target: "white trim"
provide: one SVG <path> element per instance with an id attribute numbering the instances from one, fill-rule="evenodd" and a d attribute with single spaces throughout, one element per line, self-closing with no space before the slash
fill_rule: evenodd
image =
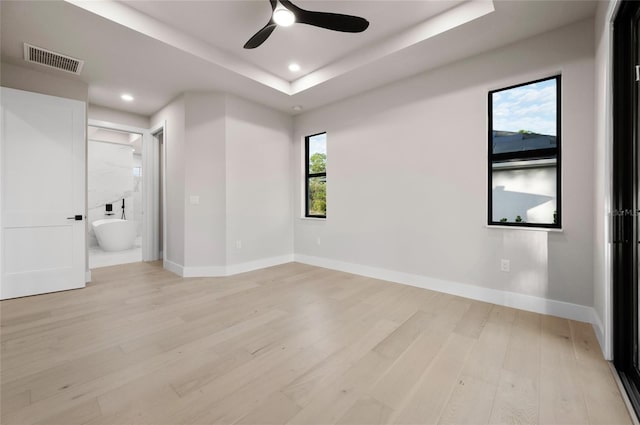
<path id="1" fill-rule="evenodd" d="M 86 272 L 85 270 L 85 283 L 87 283 L 91 282 L 92 278 L 92 275 L 91 270 L 87 270 Z"/>
<path id="2" fill-rule="evenodd" d="M 162 193 L 162 205 L 159 206 L 162 210 L 162 237 L 163 235 L 162 244 L 162 250 L 159 251 L 159 258 L 163 260 L 165 259 L 164 253 L 166 252 L 167 240 L 167 205 L 166 201 L 167 197 L 166 184 L 167 144 L 167 139 L 168 135 L 167 130 L 167 120 L 162 120 L 161 122 L 153 126 L 149 130 L 154 139 L 159 141 L 156 135 L 162 132 L 163 139 L 161 148 L 162 160 L 160 167 L 162 178 L 159 182 Z"/>
<path id="3" fill-rule="evenodd" d="M 184 267 L 183 266 L 166 259 L 164 259 L 163 262 L 163 268 L 179 276 L 184 277 L 183 271 Z"/>
<path id="4" fill-rule="evenodd" d="M 273 257 L 247 262 L 224 266 L 197 266 L 195 267 L 183 266 L 168 260 L 164 260 L 163 265 L 165 269 L 182 277 L 221 277 L 230 276 L 251 271 L 293 262 L 294 258 L 293 253 L 281 256 Z"/>
<path id="5" fill-rule="evenodd" d="M 495 304 L 533 312 L 585 322 L 592 323 L 596 315 L 592 307 L 516 293 L 477 286 L 418 275 L 378 268 L 319 257 L 295 254 L 295 261 L 302 263 L 389 281 L 408 285 Z"/>
<path id="6" fill-rule="evenodd" d="M 266 258 L 253 261 L 235 264 L 226 266 L 226 275 L 228 276 L 274 266 L 289 263 L 294 261 L 294 254 L 289 254 L 281 256 Z"/>
<path id="7" fill-rule="evenodd" d="M 281 256 L 268 258 L 226 266 L 185 267 L 164 259 L 164 268 L 183 277 L 223 277 L 287 263 L 294 261 L 301 263 L 388 281 L 436 291 L 453 295 L 542 314 L 551 315 L 592 324 L 597 337 L 601 345 L 604 335 L 604 328 L 598 316 L 592 307 L 527 295 L 434 278 L 335 260 L 331 259 L 300 254 L 290 254 Z"/>
<path id="8" fill-rule="evenodd" d="M 590 322 L 592 325 L 597 339 L 600 345 L 601 350 L 606 361 L 607 360 L 611 360 L 607 356 L 606 348 L 606 344 L 605 329 L 602 321 L 594 307 L 592 310 L 593 316 Z"/>
<path id="9" fill-rule="evenodd" d="M 132 133 L 142 134 L 149 131 L 149 129 L 110 122 L 111 121 L 106 121 L 94 119 L 87 119 L 88 126 L 97 127 L 109 130 L 109 129 Z"/>
<path id="10" fill-rule="evenodd" d="M 145 219 L 143 223 L 144 229 L 143 248 L 147 245 L 147 249 L 143 251 L 143 261 L 153 261 L 164 258 L 160 246 L 159 233 L 158 229 L 162 224 L 163 246 L 164 246 L 166 235 L 166 226 L 164 217 L 166 217 L 165 202 L 166 197 L 164 181 L 165 177 L 166 140 L 160 145 L 158 134 L 162 132 L 164 140 L 166 136 L 166 120 L 150 128 L 143 142 L 143 188 L 148 188 L 143 193 Z M 162 211 L 163 222 L 159 223 Z M 160 198 L 164 199 L 160 206 Z M 162 156 L 163 162 L 159 162 Z"/>
<path id="11" fill-rule="evenodd" d="M 188 267 L 186 266 L 182 268 L 182 277 L 222 277 L 226 276 L 226 266 L 202 266 Z"/>

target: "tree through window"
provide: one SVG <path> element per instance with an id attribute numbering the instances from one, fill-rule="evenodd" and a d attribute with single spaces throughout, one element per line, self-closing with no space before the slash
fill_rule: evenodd
<path id="1" fill-rule="evenodd" d="M 313 217 L 326 218 L 326 161 L 327 157 L 326 150 L 326 133 L 315 134 L 317 135 L 306 136 L 305 141 L 305 217 Z"/>

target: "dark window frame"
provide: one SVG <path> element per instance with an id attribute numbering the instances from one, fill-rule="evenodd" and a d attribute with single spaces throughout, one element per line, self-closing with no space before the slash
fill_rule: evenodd
<path id="1" fill-rule="evenodd" d="M 326 183 L 326 167 L 325 172 L 319 173 L 310 173 L 309 170 L 310 163 L 309 148 L 309 142 L 311 138 L 324 134 L 326 134 L 326 131 L 306 136 L 305 139 L 305 217 L 312 218 L 322 218 L 326 219 L 326 215 L 310 214 L 309 205 L 309 182 L 310 178 L 323 177 L 325 178 L 325 185 Z"/>
<path id="2" fill-rule="evenodd" d="M 488 211 L 487 222 L 489 226 L 500 226 L 523 227 L 550 229 L 562 229 L 562 216 L 561 153 L 561 75 L 559 74 L 553 76 L 530 81 L 494 90 L 488 92 L 488 153 L 487 157 L 488 171 Z M 493 113 L 492 94 L 549 80 L 556 80 L 556 148 L 539 149 L 524 151 L 493 154 Z M 493 221 L 493 190 L 492 186 L 493 168 L 493 162 L 522 161 L 553 158 L 556 157 L 556 223 L 547 223 L 505 222 Z"/>

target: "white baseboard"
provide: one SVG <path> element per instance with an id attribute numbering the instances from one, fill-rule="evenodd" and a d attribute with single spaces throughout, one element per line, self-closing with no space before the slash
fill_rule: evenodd
<path id="1" fill-rule="evenodd" d="M 183 277 L 183 266 L 173 262 L 169 260 L 164 259 L 163 262 L 163 268 L 179 276 Z"/>
<path id="2" fill-rule="evenodd" d="M 289 263 L 294 261 L 294 254 L 290 254 L 281 256 L 266 258 L 248 262 L 224 266 L 186 267 L 167 260 L 163 262 L 164 268 L 182 277 L 221 277 L 228 276 L 260 269 L 277 265 Z"/>
<path id="3" fill-rule="evenodd" d="M 339 261 L 330 259 L 299 254 L 295 254 L 295 261 L 302 263 L 364 276 L 408 285 L 481 301 L 528 311 L 555 316 L 595 324 L 594 321 L 597 315 L 592 307 L 511 292 L 499 290 L 423 276 Z M 596 335 L 600 331 L 596 330 Z"/>
<path id="4" fill-rule="evenodd" d="M 231 265 L 227 265 L 226 270 L 226 275 L 228 276 L 251 271 L 274 266 L 289 263 L 294 261 L 294 254 L 289 254 L 287 255 L 267 258 L 253 261 L 249 262 L 241 263 Z"/>
<path id="5" fill-rule="evenodd" d="M 605 360 L 612 360 L 612 357 L 608 351 L 606 344 L 605 337 L 604 325 L 600 318 L 595 309 L 592 309 L 592 319 L 590 322 L 592 325 L 597 339 L 600 345 L 601 350 L 603 353 Z"/>
<path id="6" fill-rule="evenodd" d="M 87 283 L 91 282 L 92 277 L 91 270 L 86 270 L 85 273 L 85 283 Z"/>
<path id="7" fill-rule="evenodd" d="M 228 276 L 287 263 L 294 261 L 311 265 L 408 285 L 499 305 L 537 313 L 551 315 L 592 324 L 597 338 L 602 348 L 604 344 L 604 328 L 600 319 L 592 307 L 539 297 L 477 286 L 463 283 L 455 282 L 419 275 L 339 261 L 331 259 L 300 254 L 291 254 L 268 258 L 225 266 L 185 267 L 168 260 L 164 260 L 164 268 L 183 277 L 217 277 Z"/>
<path id="8" fill-rule="evenodd" d="M 226 276 L 225 270 L 225 266 L 198 266 L 194 267 L 190 266 L 186 266 L 182 268 L 182 277 L 221 277 Z"/>

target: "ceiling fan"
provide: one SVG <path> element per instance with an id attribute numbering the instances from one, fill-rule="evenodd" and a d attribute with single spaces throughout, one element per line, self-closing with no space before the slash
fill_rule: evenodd
<path id="1" fill-rule="evenodd" d="M 311 11 L 305 10 L 295 5 L 288 0 L 269 0 L 272 8 L 272 14 L 269 22 L 246 42 L 244 46 L 245 49 L 253 49 L 261 45 L 271 34 L 277 26 L 289 26 L 295 23 L 301 23 L 336 31 L 356 33 L 365 31 L 369 25 L 368 21 L 361 17 L 334 13 Z"/>

